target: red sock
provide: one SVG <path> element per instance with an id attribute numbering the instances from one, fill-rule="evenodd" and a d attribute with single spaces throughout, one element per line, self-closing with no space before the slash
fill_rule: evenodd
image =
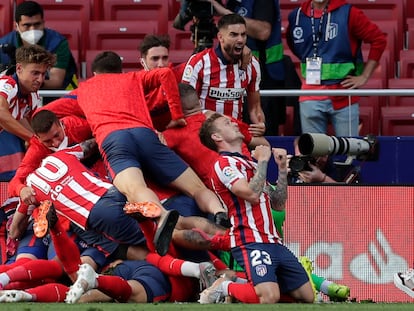
<path id="1" fill-rule="evenodd" d="M 56 283 L 51 283 L 29 289 L 25 291 L 33 296 L 33 301 L 40 302 L 64 302 L 67 293 L 69 289 L 68 287 L 62 284 Z"/>
<path id="2" fill-rule="evenodd" d="M 156 253 L 155 246 L 153 242 L 154 237 L 157 227 L 156 223 L 153 220 L 149 219 L 139 223 L 141 229 L 143 233 L 146 240 L 146 245 L 150 252 L 155 253 Z M 171 243 L 168 250 L 168 254 L 172 255 L 172 256 L 176 257 L 177 255 L 176 249 L 174 247 Z"/>
<path id="3" fill-rule="evenodd" d="M 211 260 L 213 264 L 217 271 L 218 270 L 223 270 L 228 269 L 228 266 L 219 258 L 214 254 L 212 252 L 208 252 L 210 259 Z"/>
<path id="4" fill-rule="evenodd" d="M 128 282 L 122 278 L 117 276 L 101 275 L 97 278 L 98 285 L 98 289 L 107 295 L 111 297 L 119 302 L 128 302 L 129 298 L 130 298 L 132 293 L 132 289 Z"/>
<path id="5" fill-rule="evenodd" d="M 169 300 L 171 302 L 186 302 L 194 300 L 194 288 L 198 288 L 198 284 L 194 283 L 196 279 L 187 277 L 182 277 L 170 276 L 169 279 L 171 286 L 171 294 Z"/>
<path id="6" fill-rule="evenodd" d="M 13 268 L 23 264 L 27 262 L 32 260 L 33 259 L 23 257 L 18 259 L 13 263 L 2 265 L 0 267 L 0 273 L 5 272 Z"/>
<path id="7" fill-rule="evenodd" d="M 150 252 L 156 252 L 154 243 L 153 242 L 154 237 L 157 227 L 156 223 L 152 220 L 148 219 L 141 222 L 139 222 L 140 227 L 145 237 L 147 246 Z"/>
<path id="8" fill-rule="evenodd" d="M 279 302 L 282 303 L 296 303 L 299 302 L 292 297 L 292 296 L 286 294 L 282 294 L 281 293 Z"/>
<path id="9" fill-rule="evenodd" d="M 55 249 L 57 256 L 62 263 L 64 269 L 69 276 L 79 270 L 79 266 L 81 263 L 79 250 L 75 242 L 68 236 L 66 231 L 63 227 L 59 220 L 55 226 L 51 231 L 50 229 L 51 236 Z"/>
<path id="10" fill-rule="evenodd" d="M 18 266 L 6 272 L 10 279 L 10 282 L 23 281 L 41 280 L 47 278 L 56 279 L 63 275 L 63 270 L 61 266 L 57 261 L 53 260 L 40 260 L 32 260 L 20 266 Z"/>
<path id="11" fill-rule="evenodd" d="M 259 303 L 260 301 L 255 291 L 253 284 L 249 283 L 242 284 L 236 283 L 230 283 L 228 287 L 228 291 L 229 295 L 244 303 Z"/>
<path id="12" fill-rule="evenodd" d="M 181 269 L 182 263 L 183 265 L 184 260 L 178 259 L 173 257 L 169 255 L 161 256 L 159 254 L 155 253 L 149 253 L 146 258 L 146 261 L 154 265 L 159 268 L 162 272 L 170 276 L 182 276 Z"/>
<path id="13" fill-rule="evenodd" d="M 32 288 L 38 286 L 43 285 L 48 282 L 46 282 L 42 280 L 36 280 L 32 281 L 25 281 L 11 282 L 6 286 L 3 288 L 6 290 L 25 290 L 29 288 Z"/>

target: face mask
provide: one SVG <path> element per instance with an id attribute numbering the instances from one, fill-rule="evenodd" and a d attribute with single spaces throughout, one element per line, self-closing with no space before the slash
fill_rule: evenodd
<path id="1" fill-rule="evenodd" d="M 37 44 L 40 39 L 43 35 L 43 30 L 37 30 L 33 29 L 24 32 L 20 32 L 20 35 L 23 41 L 27 42 L 30 44 Z"/>
<path id="2" fill-rule="evenodd" d="M 49 147 L 49 149 L 55 152 L 60 151 L 58 150 L 62 150 L 68 147 L 68 138 L 65 134 L 64 138 L 58 147 Z"/>
<path id="3" fill-rule="evenodd" d="M 149 71 L 150 70 L 145 61 L 142 57 L 140 60 L 141 65 L 143 66 L 144 70 Z"/>

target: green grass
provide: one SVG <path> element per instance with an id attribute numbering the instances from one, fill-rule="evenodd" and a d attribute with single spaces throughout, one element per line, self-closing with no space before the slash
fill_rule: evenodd
<path id="1" fill-rule="evenodd" d="M 377 311 L 384 310 L 400 311 L 401 310 L 413 310 L 413 304 L 393 303 L 343 303 L 303 304 L 285 304 L 263 305 L 233 304 L 219 304 L 203 305 L 192 303 L 175 304 L 171 303 L 149 304 L 135 304 L 101 303 L 81 304 L 69 305 L 62 303 L 0 303 L 0 311 L 29 311 L 33 310 L 52 311 L 64 311 L 68 310 L 85 311 L 152 311 L 190 311 L 194 310 L 199 311 L 246 311 L 267 310 L 290 311 L 315 310 L 332 311 L 373 310 Z"/>

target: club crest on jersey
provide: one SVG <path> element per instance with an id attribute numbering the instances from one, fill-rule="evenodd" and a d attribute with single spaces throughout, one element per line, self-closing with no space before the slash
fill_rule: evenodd
<path id="1" fill-rule="evenodd" d="M 223 169 L 223 174 L 228 178 L 234 178 L 236 175 L 234 169 L 228 166 Z"/>
<path id="2" fill-rule="evenodd" d="M 10 92 L 13 88 L 13 86 L 7 83 L 3 84 L 0 90 L 1 91 Z"/>
<path id="3" fill-rule="evenodd" d="M 193 71 L 193 67 L 191 65 L 187 65 L 184 70 L 184 71 L 183 75 L 182 80 L 187 81 L 189 81 L 192 75 Z"/>
<path id="4" fill-rule="evenodd" d="M 209 88 L 209 92 L 208 94 L 211 98 L 219 100 L 236 100 L 240 99 L 243 95 L 245 90 L 243 89 L 245 88 L 227 88 L 211 87 Z"/>
<path id="5" fill-rule="evenodd" d="M 262 277 L 266 275 L 267 273 L 267 269 L 266 265 L 261 265 L 263 264 L 259 265 L 255 267 L 256 273 L 257 275 Z"/>

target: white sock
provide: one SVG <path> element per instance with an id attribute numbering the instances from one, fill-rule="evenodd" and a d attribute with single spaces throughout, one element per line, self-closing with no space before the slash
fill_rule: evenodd
<path id="1" fill-rule="evenodd" d="M 236 282 L 234 283 L 244 284 L 248 282 L 247 279 L 242 278 L 238 277 L 237 276 L 234 282 Z"/>
<path id="2" fill-rule="evenodd" d="M 4 272 L 5 273 L 0 273 L 0 283 L 3 287 L 9 284 L 10 280 L 9 276 Z"/>
<path id="3" fill-rule="evenodd" d="M 321 285 L 320 288 L 320 292 L 324 293 L 324 294 L 328 295 L 328 289 L 329 285 L 333 283 L 333 282 L 328 280 L 324 280 Z"/>
<path id="4" fill-rule="evenodd" d="M 220 286 L 223 292 L 224 297 L 225 296 L 229 296 L 228 289 L 228 287 L 230 283 L 234 283 L 231 281 L 225 281 L 221 283 Z"/>
<path id="5" fill-rule="evenodd" d="M 182 264 L 181 268 L 181 272 L 183 276 L 191 277 L 200 278 L 200 270 L 199 265 L 200 264 L 196 263 L 186 261 Z"/>

